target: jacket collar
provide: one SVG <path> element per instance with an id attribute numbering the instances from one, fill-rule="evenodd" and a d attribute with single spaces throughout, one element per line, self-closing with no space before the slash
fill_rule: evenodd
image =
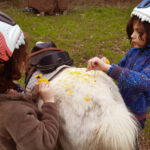
<path id="1" fill-rule="evenodd" d="M 134 49 L 140 51 L 138 52 L 142 51 L 144 55 L 150 55 L 150 44 L 148 44 L 146 48 L 136 48 Z"/>
<path id="2" fill-rule="evenodd" d="M 27 92 L 22 94 L 23 93 L 19 93 L 5 94 L 0 94 L 0 102 L 5 101 L 24 101 L 32 103 L 36 103 L 38 100 L 39 95 L 38 94 L 38 86 L 35 86 L 32 90 L 31 92 Z"/>
<path id="3" fill-rule="evenodd" d="M 147 47 L 150 48 L 150 44 L 148 44 Z"/>

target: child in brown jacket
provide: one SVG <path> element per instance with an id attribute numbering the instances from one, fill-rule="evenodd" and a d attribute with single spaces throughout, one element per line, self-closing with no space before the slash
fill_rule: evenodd
<path id="1" fill-rule="evenodd" d="M 15 83 L 14 80 L 20 79 L 23 66 L 25 66 L 26 54 L 27 56 L 26 50 L 27 44 L 24 38 L 23 32 L 17 24 L 9 17 L 5 13 L 0 12 L 0 149 L 7 150 L 51 150 L 55 149 L 58 137 L 59 127 L 59 120 L 56 105 L 54 99 L 53 94 L 50 87 L 47 83 L 43 82 L 35 86 L 34 90 L 30 92 L 24 92 L 20 85 Z M 44 103 L 41 111 L 36 107 L 36 103 L 39 96 L 40 96 Z"/>

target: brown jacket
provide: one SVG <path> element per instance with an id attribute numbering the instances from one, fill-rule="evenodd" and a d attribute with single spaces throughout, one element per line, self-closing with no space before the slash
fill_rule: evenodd
<path id="1" fill-rule="evenodd" d="M 59 127 L 59 123 L 58 114 L 56 108 L 56 104 L 50 102 L 46 103 L 42 106 L 42 112 L 39 111 L 35 105 L 36 104 L 32 101 L 35 100 L 33 95 L 32 97 L 31 94 L 12 94 L 8 95 L 4 94 L 0 94 L 0 150 L 52 150 L 56 148 L 56 144 L 58 136 Z"/>

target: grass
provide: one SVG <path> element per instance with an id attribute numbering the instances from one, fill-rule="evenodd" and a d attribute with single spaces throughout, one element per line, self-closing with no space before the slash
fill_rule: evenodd
<path id="1" fill-rule="evenodd" d="M 126 25 L 130 16 L 131 11 L 135 5 L 131 4 L 123 8 L 119 8 L 110 6 L 111 7 L 87 6 L 81 6 L 69 11 L 67 15 L 38 17 L 33 13 L 22 13 L 19 9 L 12 7 L 1 8 L 1 11 L 5 12 L 15 20 L 21 27 L 24 32 L 29 45 L 29 52 L 37 41 L 46 41 L 44 42 L 54 41 L 57 47 L 61 48 L 69 52 L 70 56 L 74 59 L 75 65 L 79 67 L 85 67 L 88 59 L 94 56 L 106 56 L 110 61 L 114 63 L 118 63 L 119 61 L 125 54 L 130 47 L 130 44 L 126 36 Z M 145 139 L 150 140 L 150 119 L 148 119 L 145 130 L 141 133 L 143 134 L 141 141 L 144 143 L 140 144 L 149 147 L 145 150 L 150 149 L 147 142 L 145 145 Z M 23 84 L 23 77 L 20 81 L 21 84 Z"/>
<path id="2" fill-rule="evenodd" d="M 108 56 L 109 59 L 114 62 L 117 63 L 122 56 L 118 55 L 114 47 L 119 47 L 124 45 L 124 51 L 128 50 L 129 44 L 127 46 L 127 39 L 125 39 L 126 35 L 125 30 L 127 21 L 132 7 L 127 9 L 109 8 L 104 8 L 96 6 L 87 6 L 85 7 L 79 7 L 76 11 L 72 11 L 67 14 L 68 15 L 38 17 L 34 14 L 30 13 L 23 13 L 15 8 L 10 8 L 4 10 L 8 15 L 15 19 L 16 22 L 20 25 L 26 36 L 29 44 L 29 49 L 31 50 L 36 41 L 45 41 L 47 42 L 52 40 L 56 43 L 57 47 L 63 48 L 63 49 L 68 51 L 70 55 L 74 58 L 75 65 L 80 66 L 86 66 L 84 61 L 94 56 L 99 54 Z M 119 59 L 113 57 L 117 55 Z M 112 48 L 114 50 L 111 55 Z M 118 43 L 119 40 L 119 45 Z"/>

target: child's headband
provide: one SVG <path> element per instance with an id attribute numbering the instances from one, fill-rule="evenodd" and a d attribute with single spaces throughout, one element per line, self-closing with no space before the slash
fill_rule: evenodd
<path id="1" fill-rule="evenodd" d="M 149 22 L 150 24 L 150 0 L 143 0 L 140 4 L 136 5 L 138 6 L 134 8 L 131 14 L 132 17 L 134 15 L 140 18 L 142 22 L 145 21 Z"/>
<path id="2" fill-rule="evenodd" d="M 1 62 L 8 61 L 9 59 L 12 55 L 15 49 L 19 49 L 20 44 L 21 45 L 24 45 L 25 43 L 24 39 L 24 35 L 22 31 L 18 25 L 9 17 L 5 14 L 1 12 L 0 13 L 0 60 Z"/>

